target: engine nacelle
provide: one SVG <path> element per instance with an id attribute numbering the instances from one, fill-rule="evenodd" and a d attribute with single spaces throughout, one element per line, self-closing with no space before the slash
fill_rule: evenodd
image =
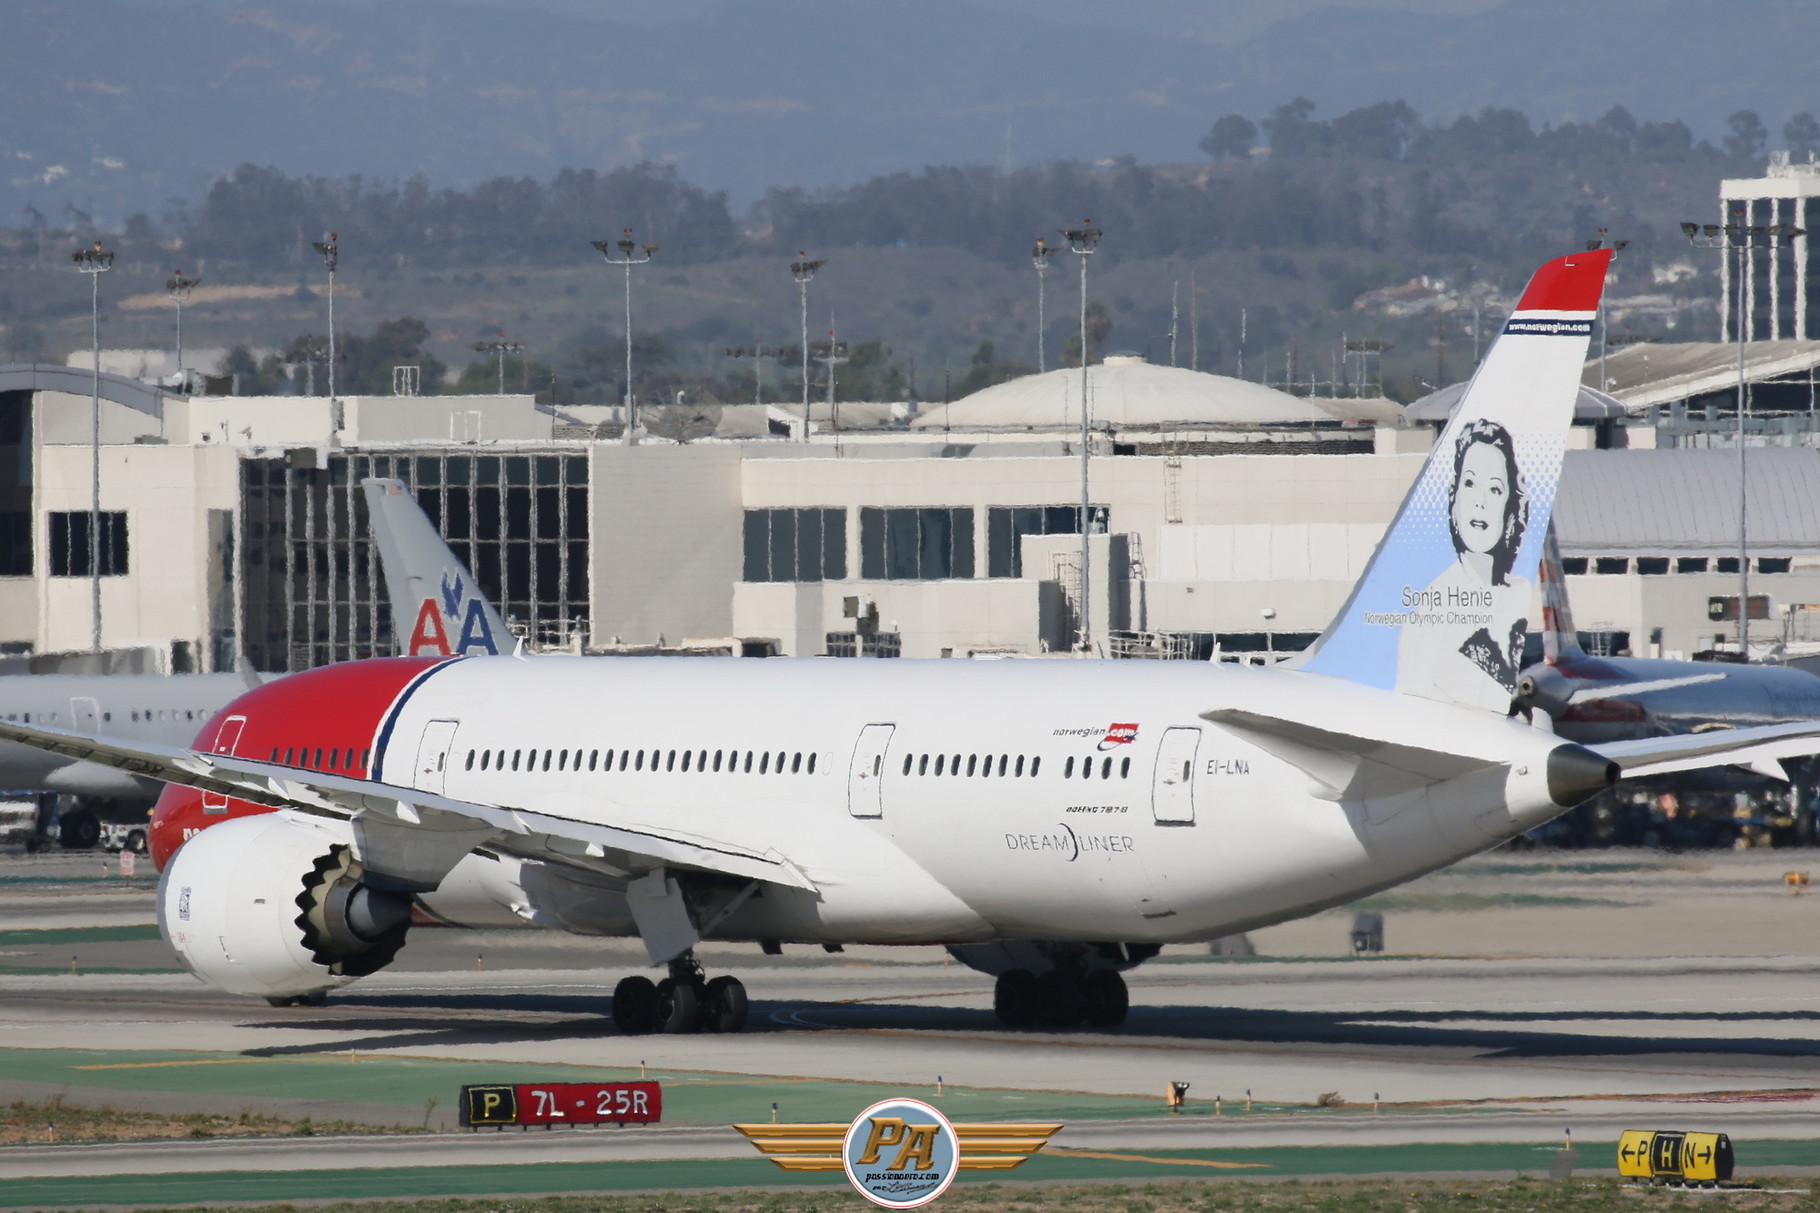
<path id="1" fill-rule="evenodd" d="M 1538 710 L 1553 718 L 1559 717 L 1570 705 L 1575 688 L 1573 681 L 1551 666 L 1535 665 L 1523 671 L 1518 680 L 1515 701 L 1518 706 L 1526 710 Z"/>
<path id="2" fill-rule="evenodd" d="M 158 898 L 159 929 L 190 971 L 227 992 L 277 999 L 310 996 L 377 971 L 392 961 L 403 944 L 411 917 L 411 895 L 369 884 L 353 850 L 350 826 L 283 811 L 222 821 L 190 838 L 173 856 L 161 875 Z"/>

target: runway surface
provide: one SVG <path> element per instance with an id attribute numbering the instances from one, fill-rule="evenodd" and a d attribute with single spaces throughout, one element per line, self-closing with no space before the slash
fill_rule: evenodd
<path id="1" fill-rule="evenodd" d="M 324 1007 L 277 1008 L 216 993 L 183 973 L 150 929 L 150 891 L 101 874 L 96 860 L 0 861 L 0 1099 L 31 1097 L 176 1111 L 241 1111 L 449 1129 L 460 1083 L 649 1075 L 665 1083 L 666 1127 L 644 1130 L 10 1147 L 0 1151 L 0 1180 L 72 1176 L 450 1170 L 501 1165 L 553 1168 L 633 1159 L 756 1162 L 724 1126 L 739 1119 L 842 1120 L 885 1094 L 929 1095 L 955 1119 L 1065 1120 L 1056 1155 L 1144 1173 L 1160 1150 L 1184 1166 L 1214 1166 L 1223 1151 L 1509 1148 L 1519 1160 L 1559 1149 L 1565 1129 L 1581 1142 L 1610 1141 L 1624 1128 L 1708 1128 L 1747 1143 L 1820 1143 L 1820 960 L 1808 952 L 1820 898 L 1787 896 L 1779 880 L 1789 855 L 1673 860 L 1658 856 L 1490 858 L 1417 883 L 1384 908 L 1392 947 L 1422 945 L 1431 955 L 1347 956 L 1347 916 L 1334 913 L 1252 935 L 1264 957 L 1232 962 L 1183 946 L 1130 974 L 1133 1013 L 1116 1031 L 1055 1033 L 1005 1031 L 990 1014 L 991 982 L 931 949 L 789 949 L 781 959 L 732 945 L 702 950 L 709 972 L 737 972 L 753 997 L 752 1030 L 736 1036 L 619 1036 L 604 1015 L 613 982 L 643 965 L 635 945 L 526 932 L 415 931 L 397 966 L 343 990 Z M 1186 1118 L 1162 1111 L 1167 1082 L 1191 1083 Z M 1820 1145 L 1778 1159 L 1820 1161 Z"/>

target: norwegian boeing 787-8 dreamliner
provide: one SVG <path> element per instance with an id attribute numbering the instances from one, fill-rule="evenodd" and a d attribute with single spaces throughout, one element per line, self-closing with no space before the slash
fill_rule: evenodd
<path id="1" fill-rule="evenodd" d="M 745 1020 L 745 990 L 733 976 L 706 977 L 692 953 L 697 941 L 939 943 L 997 979 L 996 1009 L 1007 1023 L 1119 1023 L 1127 1006 L 1122 971 L 1173 942 L 1201 941 L 1340 905 L 1498 844 L 1555 816 L 1618 778 L 1678 763 L 1749 760 L 1811 747 L 1820 723 L 1577 746 L 1511 713 L 1534 570 L 1549 521 L 1571 409 L 1609 254 L 1594 250 L 1547 263 L 1534 276 L 1342 612 L 1295 668 L 1080 660 L 972 662 L 450 656 L 353 662 L 275 680 L 228 705 L 186 750 L 135 745 L 0 722 L 0 735 L 170 781 L 154 821 L 161 929 L 194 973 L 234 993 L 304 1001 L 386 966 L 406 941 L 414 905 L 498 896 L 522 916 L 581 934 L 639 936 L 663 981 L 628 975 L 614 992 L 613 1016 L 625 1031 L 736 1030 Z"/>

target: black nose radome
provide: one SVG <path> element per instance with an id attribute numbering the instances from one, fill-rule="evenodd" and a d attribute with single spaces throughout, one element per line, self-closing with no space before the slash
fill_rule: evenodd
<path id="1" fill-rule="evenodd" d="M 1572 807 L 1616 783 L 1621 773 L 1618 764 L 1583 746 L 1565 743 L 1549 753 L 1547 768 L 1548 789 L 1551 799 L 1562 808 Z"/>

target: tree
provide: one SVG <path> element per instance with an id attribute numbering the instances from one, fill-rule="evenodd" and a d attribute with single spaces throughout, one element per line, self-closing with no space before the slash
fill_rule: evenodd
<path id="1" fill-rule="evenodd" d="M 982 340 L 972 356 L 967 372 L 951 384 L 950 391 L 953 398 L 958 399 L 999 383 L 1034 373 L 1035 367 L 1013 360 L 1002 361 L 997 360 L 995 345 L 989 340 Z M 1073 339 L 1078 350 L 1078 335 Z"/>
<path id="2" fill-rule="evenodd" d="M 1398 100 L 1355 109 L 1334 119 L 1330 125 L 1332 152 L 1337 155 L 1370 159 L 1393 160 L 1401 159 L 1409 145 L 1423 130 L 1420 116 L 1404 101 Z"/>
<path id="3" fill-rule="evenodd" d="M 1269 138 L 1271 157 L 1276 158 L 1314 155 L 1324 149 L 1329 131 L 1325 124 L 1309 122 L 1309 117 L 1316 108 L 1312 101 L 1304 97 L 1299 97 L 1277 107 L 1262 125 Z"/>
<path id="4" fill-rule="evenodd" d="M 505 386 L 507 393 L 532 393 L 548 385 L 552 377 L 551 368 L 542 362 L 509 355 L 504 359 Z M 489 355 L 469 362 L 450 391 L 456 394 L 496 394 L 499 390 L 501 365 L 497 355 Z"/>
<path id="5" fill-rule="evenodd" d="M 1089 365 L 1102 361 L 1107 340 L 1113 327 L 1113 320 L 1104 305 L 1097 301 L 1089 301 L 1086 310 L 1086 326 L 1089 354 L 1088 359 Z M 1077 331 L 1066 340 L 1063 352 L 1063 363 L 1067 366 L 1081 366 L 1081 347 L 1080 336 Z"/>
<path id="6" fill-rule="evenodd" d="M 1728 116 L 1726 120 L 1730 133 L 1723 140 L 1725 149 L 1732 157 L 1753 159 L 1762 155 L 1768 136 L 1767 130 L 1757 112 L 1753 110 L 1740 110 Z"/>
<path id="7" fill-rule="evenodd" d="M 1259 134 L 1257 125 L 1241 115 L 1231 112 L 1217 120 L 1208 133 L 1199 142 L 1199 147 L 1215 160 L 1248 158 Z"/>
<path id="8" fill-rule="evenodd" d="M 391 394 L 393 387 L 393 368 L 403 365 L 418 366 L 420 391 L 427 395 L 440 390 L 446 367 L 422 348 L 429 336 L 427 325 L 412 316 L 380 322 L 367 336 L 340 335 L 337 339 L 336 393 L 379 395 Z"/>
<path id="9" fill-rule="evenodd" d="M 1788 150 L 1792 156 L 1807 157 L 1820 151 L 1820 124 L 1811 112 L 1803 111 L 1791 116 L 1783 126 L 1783 135 Z"/>

